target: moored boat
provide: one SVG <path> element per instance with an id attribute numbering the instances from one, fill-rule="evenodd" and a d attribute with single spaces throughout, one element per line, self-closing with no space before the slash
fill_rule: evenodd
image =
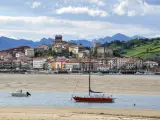
<path id="1" fill-rule="evenodd" d="M 28 92 L 22 92 L 22 90 L 19 90 L 15 92 L 11 92 L 11 95 L 14 97 L 28 97 L 32 95 Z"/>
<path id="2" fill-rule="evenodd" d="M 89 70 L 89 87 L 88 85 L 89 91 L 89 96 L 83 96 L 85 97 L 77 96 L 73 96 L 72 98 L 77 102 L 89 102 L 104 103 L 113 103 L 115 98 L 111 97 L 113 96 L 109 97 L 110 96 L 107 97 L 103 95 L 105 94 L 98 96 L 100 95 L 96 96 L 91 96 L 91 93 L 98 93 L 99 94 L 104 92 L 96 92 L 92 90 L 91 89 L 91 81 L 90 83 L 91 79 L 90 67 L 91 57 L 91 53 L 90 51 L 90 55 Z"/>
<path id="3" fill-rule="evenodd" d="M 115 98 L 109 97 L 96 97 L 92 96 L 86 97 L 80 97 L 74 96 L 73 99 L 77 102 L 93 102 L 97 103 L 95 102 L 102 103 L 113 103 Z"/>

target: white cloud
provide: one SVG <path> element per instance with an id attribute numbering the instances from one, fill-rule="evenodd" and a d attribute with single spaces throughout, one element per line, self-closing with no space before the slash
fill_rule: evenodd
<path id="1" fill-rule="evenodd" d="M 136 14 L 136 12 L 132 10 L 130 11 L 128 11 L 128 16 L 135 16 Z"/>
<path id="2" fill-rule="evenodd" d="M 160 13 L 160 5 L 150 5 L 144 0 L 119 0 L 119 2 L 113 6 L 113 13 L 114 13 L 121 16 L 124 15 L 131 16 L 140 15 L 153 14 Z"/>
<path id="3" fill-rule="evenodd" d="M 106 4 L 102 1 L 98 1 L 98 5 L 100 6 L 104 6 Z"/>
<path id="4" fill-rule="evenodd" d="M 64 7 L 56 10 L 56 14 L 70 13 L 75 14 L 84 14 L 85 13 L 89 15 L 94 17 L 97 16 L 104 17 L 108 16 L 108 13 L 105 11 L 97 9 L 90 9 L 87 7 L 74 7 L 70 6 L 68 7 Z"/>
<path id="5" fill-rule="evenodd" d="M 155 35 L 156 34 L 160 35 L 160 31 L 147 28 L 138 25 L 122 24 L 117 24 L 108 22 L 92 21 L 81 21 L 67 20 L 65 19 L 63 20 L 55 18 L 42 16 L 36 17 L 25 17 L 21 16 L 17 17 L 5 16 L 0 16 L 0 27 L 1 25 L 0 31 L 0 35 L 2 35 L 13 36 L 19 38 L 30 38 L 30 40 L 33 35 L 35 40 L 35 38 L 38 39 L 42 37 L 53 37 L 53 35 L 58 34 L 62 34 L 65 36 L 69 35 L 70 36 L 82 37 L 85 36 L 87 40 L 88 39 L 93 39 L 93 36 L 103 37 L 108 35 L 112 35 L 116 33 L 123 33 L 131 36 L 136 34 L 140 35 L 144 35 L 146 36 L 151 34 Z M 23 28 L 22 26 L 23 23 Z"/>
<path id="6" fill-rule="evenodd" d="M 57 3 L 54 5 L 57 7 L 61 6 Z"/>
<path id="7" fill-rule="evenodd" d="M 65 0 L 68 1 L 73 1 L 85 3 L 89 3 L 93 4 L 93 3 L 99 6 L 104 6 L 106 4 L 101 0 Z"/>
<path id="8" fill-rule="evenodd" d="M 99 0 L 84 0 L 84 1 L 97 4 L 99 6 L 104 6 L 105 4 L 103 1 Z"/>
<path id="9" fill-rule="evenodd" d="M 32 3 L 31 6 L 33 8 L 37 8 L 41 6 L 41 2 L 38 2 L 36 1 Z"/>
<path id="10" fill-rule="evenodd" d="M 156 34 L 154 37 L 160 37 L 160 34 Z M 150 36 L 152 37 L 154 36 Z"/>

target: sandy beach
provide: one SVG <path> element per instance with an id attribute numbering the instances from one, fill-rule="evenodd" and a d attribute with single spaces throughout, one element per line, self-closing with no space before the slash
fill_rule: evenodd
<path id="1" fill-rule="evenodd" d="M 159 120 L 160 118 L 160 111 L 140 110 L 134 110 L 116 109 L 94 109 L 84 108 L 86 109 L 78 108 L 60 108 L 42 107 L 0 107 L 0 120 Z"/>
<path id="2" fill-rule="evenodd" d="M 66 108 L 44 107 L 0 107 L 0 120 L 160 120 L 160 110 L 136 110 L 120 109 L 98 108 Z M 78 83 L 76 90 L 76 92 L 87 92 L 88 88 L 88 75 L 18 75 L 0 74 L 0 90 L 2 91 L 6 90 L 10 91 L 14 91 L 17 89 L 21 89 L 31 91 L 44 91 L 73 92 L 77 83 Z M 106 75 L 104 76 L 92 75 L 92 89 L 98 91 L 102 91 L 108 93 L 117 93 L 128 94 L 126 93 L 133 94 L 151 94 L 160 95 L 160 76 L 155 76 L 149 75 L 145 76 L 137 75 Z"/>
<path id="3" fill-rule="evenodd" d="M 4 74 L 0 74 L 0 90 L 7 90 L 14 91 L 18 89 L 21 89 L 31 91 L 47 91 L 68 92 L 73 92 L 75 88 L 75 87 L 77 83 L 76 92 L 88 92 L 88 76 L 86 75 L 16 75 Z M 120 93 L 139 94 L 155 94 L 160 95 L 160 76 L 146 75 L 118 75 L 103 75 L 105 76 L 92 75 L 91 78 L 91 86 L 93 90 L 98 91 L 102 91 L 106 93 Z"/>

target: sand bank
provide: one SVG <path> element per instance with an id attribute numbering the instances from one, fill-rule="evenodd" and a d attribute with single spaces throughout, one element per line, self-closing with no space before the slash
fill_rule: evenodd
<path id="1" fill-rule="evenodd" d="M 69 92 L 73 92 L 76 84 L 79 82 L 77 88 L 76 87 L 76 92 L 87 92 L 88 90 L 88 76 L 86 75 L 16 75 L 4 74 L 0 74 L 0 90 L 9 90 L 13 91 L 17 89 L 21 89 L 31 91 L 48 91 Z M 155 94 L 159 95 L 160 93 L 160 76 L 146 75 L 148 76 L 142 75 L 105 75 L 103 76 L 93 75 L 91 76 L 92 82 L 91 80 L 92 89 L 96 90 L 97 91 L 102 91 L 108 93 L 115 93 L 144 94 Z"/>
<path id="2" fill-rule="evenodd" d="M 98 109 L 80 108 L 60 108 L 42 107 L 0 107 L 0 120 L 103 120 L 101 119 L 106 120 L 159 120 L 160 118 L 160 111 L 140 110 L 134 110 L 116 109 Z"/>

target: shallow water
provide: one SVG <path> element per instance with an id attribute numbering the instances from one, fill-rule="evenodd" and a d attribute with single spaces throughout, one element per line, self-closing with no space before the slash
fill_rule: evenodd
<path id="1" fill-rule="evenodd" d="M 0 106 L 39 106 L 58 107 L 70 107 L 89 108 L 118 108 L 137 109 L 145 109 L 156 110 L 160 110 L 160 102 L 159 104 L 160 99 L 160 95 L 147 95 L 129 94 L 114 94 L 113 97 L 116 98 L 114 103 L 78 103 L 73 100 L 71 100 L 72 93 L 68 92 L 31 92 L 32 96 L 28 97 L 13 97 L 11 96 L 9 91 L 0 91 Z M 75 95 L 79 95 L 83 96 L 88 94 L 86 93 L 78 93 Z M 137 105 L 135 106 L 134 107 L 134 102 Z M 106 95 L 107 97 L 107 94 Z"/>

